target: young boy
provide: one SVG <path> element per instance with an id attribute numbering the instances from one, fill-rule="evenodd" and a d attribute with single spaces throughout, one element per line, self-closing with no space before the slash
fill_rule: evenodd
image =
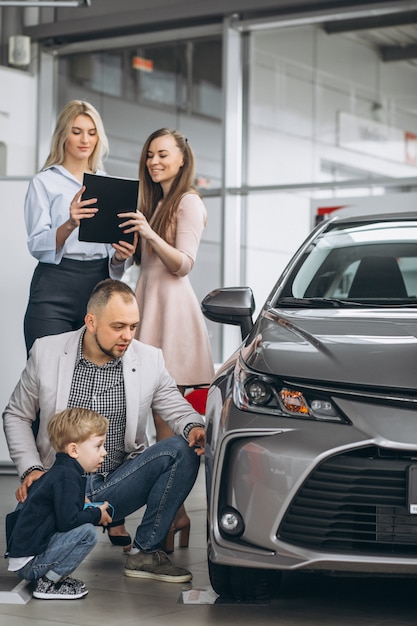
<path id="1" fill-rule="evenodd" d="M 6 527 L 13 526 L 11 533 L 7 533 L 7 542 L 10 571 L 14 571 L 23 579 L 37 582 L 32 596 L 43 599 L 78 599 L 89 593 L 84 583 L 69 576 L 81 563 L 97 542 L 97 535 L 94 525 L 106 526 L 113 520 L 107 511 L 109 506 L 107 502 L 97 506 L 85 504 L 85 472 L 96 472 L 107 453 L 104 446 L 109 420 L 95 412 L 80 408 L 71 408 L 54 415 L 48 423 L 48 433 L 52 445 L 57 452 L 54 465 L 30 487 L 27 498 L 23 505 L 8 516 Z"/>

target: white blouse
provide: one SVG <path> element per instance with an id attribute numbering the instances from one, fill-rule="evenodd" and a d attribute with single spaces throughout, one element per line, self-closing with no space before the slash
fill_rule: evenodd
<path id="1" fill-rule="evenodd" d="M 84 242 L 78 240 L 78 228 L 74 229 L 60 249 L 56 251 L 56 232 L 59 226 L 69 219 L 71 201 L 83 185 L 67 170 L 61 165 L 53 165 L 35 175 L 29 185 L 25 200 L 24 213 L 26 228 L 28 236 L 28 250 L 41 263 L 59 264 L 63 258 L 85 261 L 105 258 L 109 258 L 109 267 L 111 277 L 120 278 L 123 272 L 125 264 L 120 263 L 116 265 L 110 264 L 111 259 L 115 251 L 111 244 Z M 99 170 L 96 174 L 105 175 L 105 172 Z"/>

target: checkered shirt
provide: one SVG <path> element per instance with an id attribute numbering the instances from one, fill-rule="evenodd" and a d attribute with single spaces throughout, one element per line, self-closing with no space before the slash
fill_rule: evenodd
<path id="1" fill-rule="evenodd" d="M 98 366 L 87 359 L 83 356 L 82 345 L 84 333 L 81 334 L 68 402 L 68 408 L 75 407 L 81 407 L 95 411 L 105 416 L 109 421 L 109 426 L 105 446 L 108 453 L 98 473 L 105 475 L 116 468 L 123 462 L 125 455 L 124 441 L 126 424 L 126 403 L 122 363 L 122 358 L 113 359 L 103 366 Z"/>

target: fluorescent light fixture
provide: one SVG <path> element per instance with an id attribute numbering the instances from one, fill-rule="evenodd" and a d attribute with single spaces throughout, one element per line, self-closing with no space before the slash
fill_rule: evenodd
<path id="1" fill-rule="evenodd" d="M 13 7 L 21 7 L 25 8 L 30 7 L 72 7 L 91 6 L 91 0 L 0 0 L 0 7 L 6 6 Z"/>

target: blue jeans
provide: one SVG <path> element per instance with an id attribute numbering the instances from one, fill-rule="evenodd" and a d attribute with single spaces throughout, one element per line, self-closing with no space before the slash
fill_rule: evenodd
<path id="1" fill-rule="evenodd" d="M 84 524 L 69 531 L 55 533 L 51 538 L 45 551 L 41 554 L 36 556 L 22 568 L 16 572 L 21 578 L 28 580 L 36 580 L 48 573 L 48 578 L 56 582 L 62 577 L 67 576 L 77 568 L 93 548 L 97 542 L 97 531 L 94 525 L 90 524 Z"/>
<path id="2" fill-rule="evenodd" d="M 144 551 L 156 550 L 168 532 L 177 511 L 188 495 L 197 477 L 200 459 L 181 436 L 175 436 L 155 443 L 143 452 L 128 460 L 106 476 L 95 474 L 88 475 L 86 494 L 91 501 L 107 501 L 115 507 L 114 520 L 119 520 L 131 514 L 146 504 L 146 510 L 142 520 L 136 531 L 134 543 Z"/>

